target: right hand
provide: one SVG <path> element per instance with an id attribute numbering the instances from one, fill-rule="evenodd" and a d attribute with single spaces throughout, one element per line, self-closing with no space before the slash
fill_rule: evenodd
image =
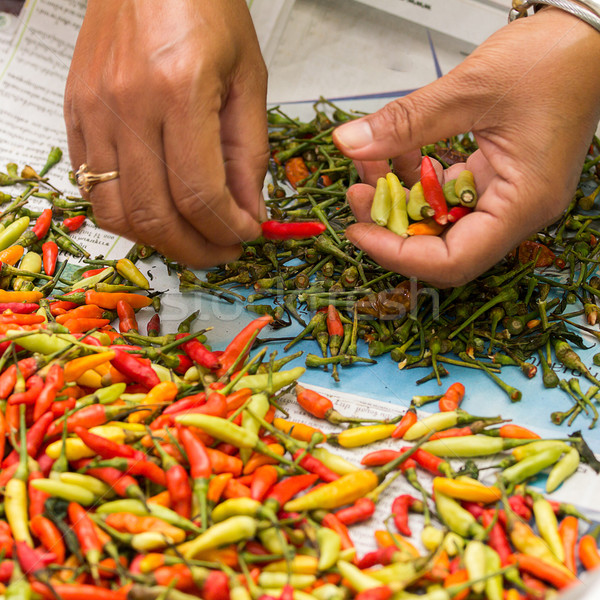
<path id="1" fill-rule="evenodd" d="M 266 115 L 266 70 L 245 0 L 89 0 L 86 15 L 79 35 L 66 88 L 65 110 L 70 156 L 74 169 L 86 162 L 95 174 L 119 169 L 120 179 L 96 184 L 89 195 L 99 227 L 152 246 L 169 257 L 200 269 L 234 259 L 240 253 L 240 242 L 260 236 L 259 222 L 267 216 L 261 192 L 268 159 Z"/>

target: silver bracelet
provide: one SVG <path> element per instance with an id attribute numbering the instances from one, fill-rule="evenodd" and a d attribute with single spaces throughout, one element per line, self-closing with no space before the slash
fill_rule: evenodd
<path id="1" fill-rule="evenodd" d="M 543 5 L 553 6 L 571 14 L 579 18 L 587 23 L 600 32 L 600 0 L 513 0 L 511 9 L 509 15 L 509 22 L 521 17 L 527 16 L 527 10 L 533 6 L 535 11 Z"/>

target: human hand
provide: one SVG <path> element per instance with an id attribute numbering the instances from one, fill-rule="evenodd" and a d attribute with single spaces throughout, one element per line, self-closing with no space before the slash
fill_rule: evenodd
<path id="1" fill-rule="evenodd" d="M 259 221 L 267 216 L 261 194 L 268 158 L 266 114 L 266 71 L 245 0 L 89 0 L 86 15 L 79 35 L 66 88 L 65 113 L 71 160 L 74 168 L 85 162 L 95 174 L 119 169 L 119 179 L 94 185 L 89 195 L 99 226 L 150 246 L 178 261 L 200 268 L 232 260 L 240 253 L 240 242 L 260 236 Z"/>
<path id="2" fill-rule="evenodd" d="M 464 284 L 489 268 L 526 237 L 557 219 L 571 199 L 579 178 L 582 163 L 600 116 L 600 35 L 587 24 L 558 9 L 546 8 L 532 17 L 519 20 L 499 30 L 450 73 L 418 91 L 392 102 L 374 114 L 341 126 L 334 133 L 334 141 L 343 152 L 353 159 L 364 183 L 348 189 L 348 199 L 359 222 L 348 228 L 346 237 L 386 268 L 443 287 Z M 474 173 L 479 199 L 476 210 L 447 229 L 441 237 L 420 236 L 404 239 L 370 222 L 370 210 L 376 179 L 388 170 L 387 159 L 391 157 L 396 173 L 409 186 L 419 179 L 420 147 L 466 131 L 472 131 L 480 148 L 461 166 L 457 165 L 448 170 L 443 177 L 451 179 L 465 166 Z"/>

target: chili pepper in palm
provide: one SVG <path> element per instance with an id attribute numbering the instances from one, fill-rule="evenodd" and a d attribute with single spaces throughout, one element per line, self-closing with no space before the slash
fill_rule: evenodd
<path id="1" fill-rule="evenodd" d="M 27 495 L 28 467 L 28 456 L 26 446 L 23 442 L 26 438 L 25 411 L 25 406 L 20 406 L 20 438 L 22 441 L 19 448 L 19 461 L 18 466 L 13 476 L 6 484 L 4 499 L 4 507 L 7 520 L 11 528 L 13 537 L 16 542 L 24 542 L 28 545 L 33 548 L 34 545 L 28 527 Z"/>
<path id="2" fill-rule="evenodd" d="M 390 172 L 386 174 L 386 179 L 389 187 L 391 199 L 391 207 L 386 227 L 395 234 L 404 237 L 408 226 L 408 219 L 406 193 L 401 183 L 396 175 Z"/>
<path id="3" fill-rule="evenodd" d="M 454 185 L 454 189 L 455 195 L 459 198 L 461 205 L 465 207 L 474 208 L 477 203 L 477 193 L 474 182 L 473 173 L 465 168 L 458 175 Z"/>
<path id="4" fill-rule="evenodd" d="M 266 326 L 272 322 L 272 317 L 268 315 L 264 315 L 255 319 L 240 331 L 228 345 L 219 357 L 220 367 L 216 373 L 220 377 L 230 370 L 235 364 L 242 365 L 245 361 L 251 349 L 252 342 L 260 331 Z"/>
<path id="5" fill-rule="evenodd" d="M 169 455 L 164 450 L 160 444 L 153 438 L 154 446 L 160 457 L 163 469 L 165 471 L 167 488 L 169 492 L 172 506 L 176 513 L 187 519 L 191 517 L 191 503 L 192 491 L 188 476 L 185 468 Z"/>
<path id="6" fill-rule="evenodd" d="M 214 371 L 218 369 L 220 365 L 220 358 L 214 353 L 210 351 L 200 342 L 196 339 L 190 339 L 190 340 L 181 344 L 181 347 L 191 360 L 208 369 Z M 187 334 L 181 333 L 176 335 L 176 340 L 184 339 L 189 337 Z"/>
<path id="7" fill-rule="evenodd" d="M 434 211 L 434 219 L 440 225 L 445 225 L 447 222 L 447 206 L 443 190 L 430 158 L 428 156 L 424 156 L 421 163 L 420 181 L 422 186 L 425 199 Z"/>
<path id="8" fill-rule="evenodd" d="M 161 382 L 155 372 L 148 363 L 136 357 L 121 350 L 115 349 L 115 357 L 111 360 L 111 364 L 120 372 L 132 381 L 139 383 L 150 390 Z"/>

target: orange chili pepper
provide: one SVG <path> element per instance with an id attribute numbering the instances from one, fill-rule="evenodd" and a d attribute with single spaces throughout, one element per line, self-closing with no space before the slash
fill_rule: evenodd
<path id="1" fill-rule="evenodd" d="M 109 319 L 97 318 L 80 318 L 76 319 L 70 319 L 62 324 L 68 329 L 70 333 L 84 333 L 92 329 L 103 327 L 111 322 Z"/>
<path id="2" fill-rule="evenodd" d="M 559 526 L 559 534 L 561 538 L 565 556 L 565 566 L 575 574 L 577 569 L 576 564 L 576 549 L 578 534 L 578 521 L 576 517 L 569 515 L 562 520 Z"/>
<path id="3" fill-rule="evenodd" d="M 464 397 L 465 392 L 465 388 L 463 384 L 459 382 L 451 384 L 439 401 L 439 408 L 440 412 L 446 412 L 458 409 Z"/>
<path id="4" fill-rule="evenodd" d="M 227 473 L 235 477 L 241 475 L 243 468 L 243 462 L 237 457 L 229 455 L 217 449 L 206 447 L 213 473 L 218 474 Z"/>
<path id="5" fill-rule="evenodd" d="M 453 573 L 448 574 L 444 579 L 444 588 L 448 588 L 469 581 L 469 576 L 467 570 L 463 568 L 458 570 Z M 452 596 L 452 600 L 463 600 L 469 596 L 470 590 L 468 587 L 463 590 Z"/>
<path id="6" fill-rule="evenodd" d="M 341 548 L 344 550 L 350 548 L 354 548 L 354 544 L 349 534 L 348 527 L 341 522 L 334 513 L 327 513 L 323 519 L 321 525 L 333 530 L 340 536 L 341 542 Z"/>
<path id="7" fill-rule="evenodd" d="M 207 495 L 207 500 L 211 503 L 215 504 L 219 501 L 228 482 L 233 476 L 232 473 L 223 473 L 216 475 L 210 480 Z"/>
<path id="8" fill-rule="evenodd" d="M 295 156 L 284 162 L 284 167 L 287 178 L 292 187 L 296 188 L 298 184 L 310 176 L 310 172 L 304 160 L 301 156 Z"/>
<path id="9" fill-rule="evenodd" d="M 170 508 L 171 504 L 169 490 L 165 490 L 157 494 L 148 498 L 148 503 L 157 504 L 165 507 Z"/>
<path id="10" fill-rule="evenodd" d="M 249 487 L 241 483 L 236 479 L 230 478 L 226 483 L 225 487 L 223 491 L 223 497 L 228 499 L 230 498 L 251 497 L 251 491 Z"/>
<path id="11" fill-rule="evenodd" d="M 0 251 L 0 262 L 8 265 L 13 266 L 21 259 L 24 253 L 24 246 L 16 244 L 9 247 L 4 250 Z"/>
<path id="12" fill-rule="evenodd" d="M 106 309 L 115 310 L 119 301 L 121 300 L 125 301 L 134 309 L 144 308 L 152 303 L 152 299 L 144 295 L 133 293 L 121 293 L 97 292 L 94 290 L 89 290 L 85 292 L 85 304 L 94 304 Z"/>
<path id="13" fill-rule="evenodd" d="M 415 424 L 417 420 L 417 416 L 415 407 L 412 404 L 405 413 L 402 418 L 398 423 L 395 430 L 392 433 L 392 438 L 402 438 L 406 432 L 411 426 Z"/>
<path id="14" fill-rule="evenodd" d="M 516 562 L 520 570 L 530 574 L 549 583 L 557 589 L 562 590 L 573 584 L 576 580 L 575 575 L 562 570 L 557 569 L 551 564 L 537 557 L 528 554 L 516 553 L 515 558 Z"/>
<path id="15" fill-rule="evenodd" d="M 310 442 L 314 434 L 324 435 L 321 430 L 302 423 L 299 423 L 281 418 L 275 418 L 273 421 L 273 426 L 279 430 L 287 434 L 291 437 L 297 440 Z"/>
<path id="16" fill-rule="evenodd" d="M 508 424 L 500 427 L 499 432 L 500 437 L 506 438 L 521 439 L 540 439 L 540 436 L 526 428 L 518 425 L 512 424 Z"/>
<path id="17" fill-rule="evenodd" d="M 258 468 L 265 465 L 271 465 L 278 464 L 278 462 L 274 457 L 270 457 L 260 453 L 254 453 L 244 467 L 243 472 L 245 475 L 252 474 Z M 285 452 L 284 447 L 277 443 L 267 444 L 267 446 L 270 450 L 282 456 Z"/>
<path id="18" fill-rule="evenodd" d="M 411 543 L 399 534 L 392 534 L 385 530 L 376 530 L 374 536 L 377 544 L 380 548 L 398 545 L 402 551 L 404 551 L 416 558 L 420 556 L 418 549 Z"/>
<path id="19" fill-rule="evenodd" d="M 600 567 L 600 554 L 598 550 L 596 539 L 590 535 L 583 535 L 579 541 L 578 550 L 579 559 L 586 570 L 592 570 Z"/>
<path id="20" fill-rule="evenodd" d="M 64 563 L 66 550 L 62 534 L 51 520 L 39 514 L 31 518 L 29 525 L 32 533 L 40 542 L 47 551 L 56 554 L 56 563 L 60 564 Z"/>
<path id="21" fill-rule="evenodd" d="M 407 233 L 409 236 L 420 235 L 434 235 L 436 236 L 441 234 L 445 227 L 443 225 L 439 225 L 433 218 L 428 218 L 421 221 L 411 223 L 407 229 Z"/>
<path id="22" fill-rule="evenodd" d="M 107 351 L 77 358 L 67 362 L 64 366 L 64 379 L 67 383 L 79 379 L 88 369 L 94 369 L 101 365 L 105 364 L 115 356 L 115 352 L 107 349 Z"/>
<path id="23" fill-rule="evenodd" d="M 241 388 L 241 389 L 231 393 L 226 396 L 227 410 L 228 412 L 237 410 L 238 409 L 245 404 L 245 403 L 251 396 L 253 392 L 250 388 Z"/>
<path id="24" fill-rule="evenodd" d="M 71 319 L 88 318 L 102 318 L 104 311 L 103 309 L 95 305 L 80 305 L 56 317 L 57 323 L 62 324 Z"/>

